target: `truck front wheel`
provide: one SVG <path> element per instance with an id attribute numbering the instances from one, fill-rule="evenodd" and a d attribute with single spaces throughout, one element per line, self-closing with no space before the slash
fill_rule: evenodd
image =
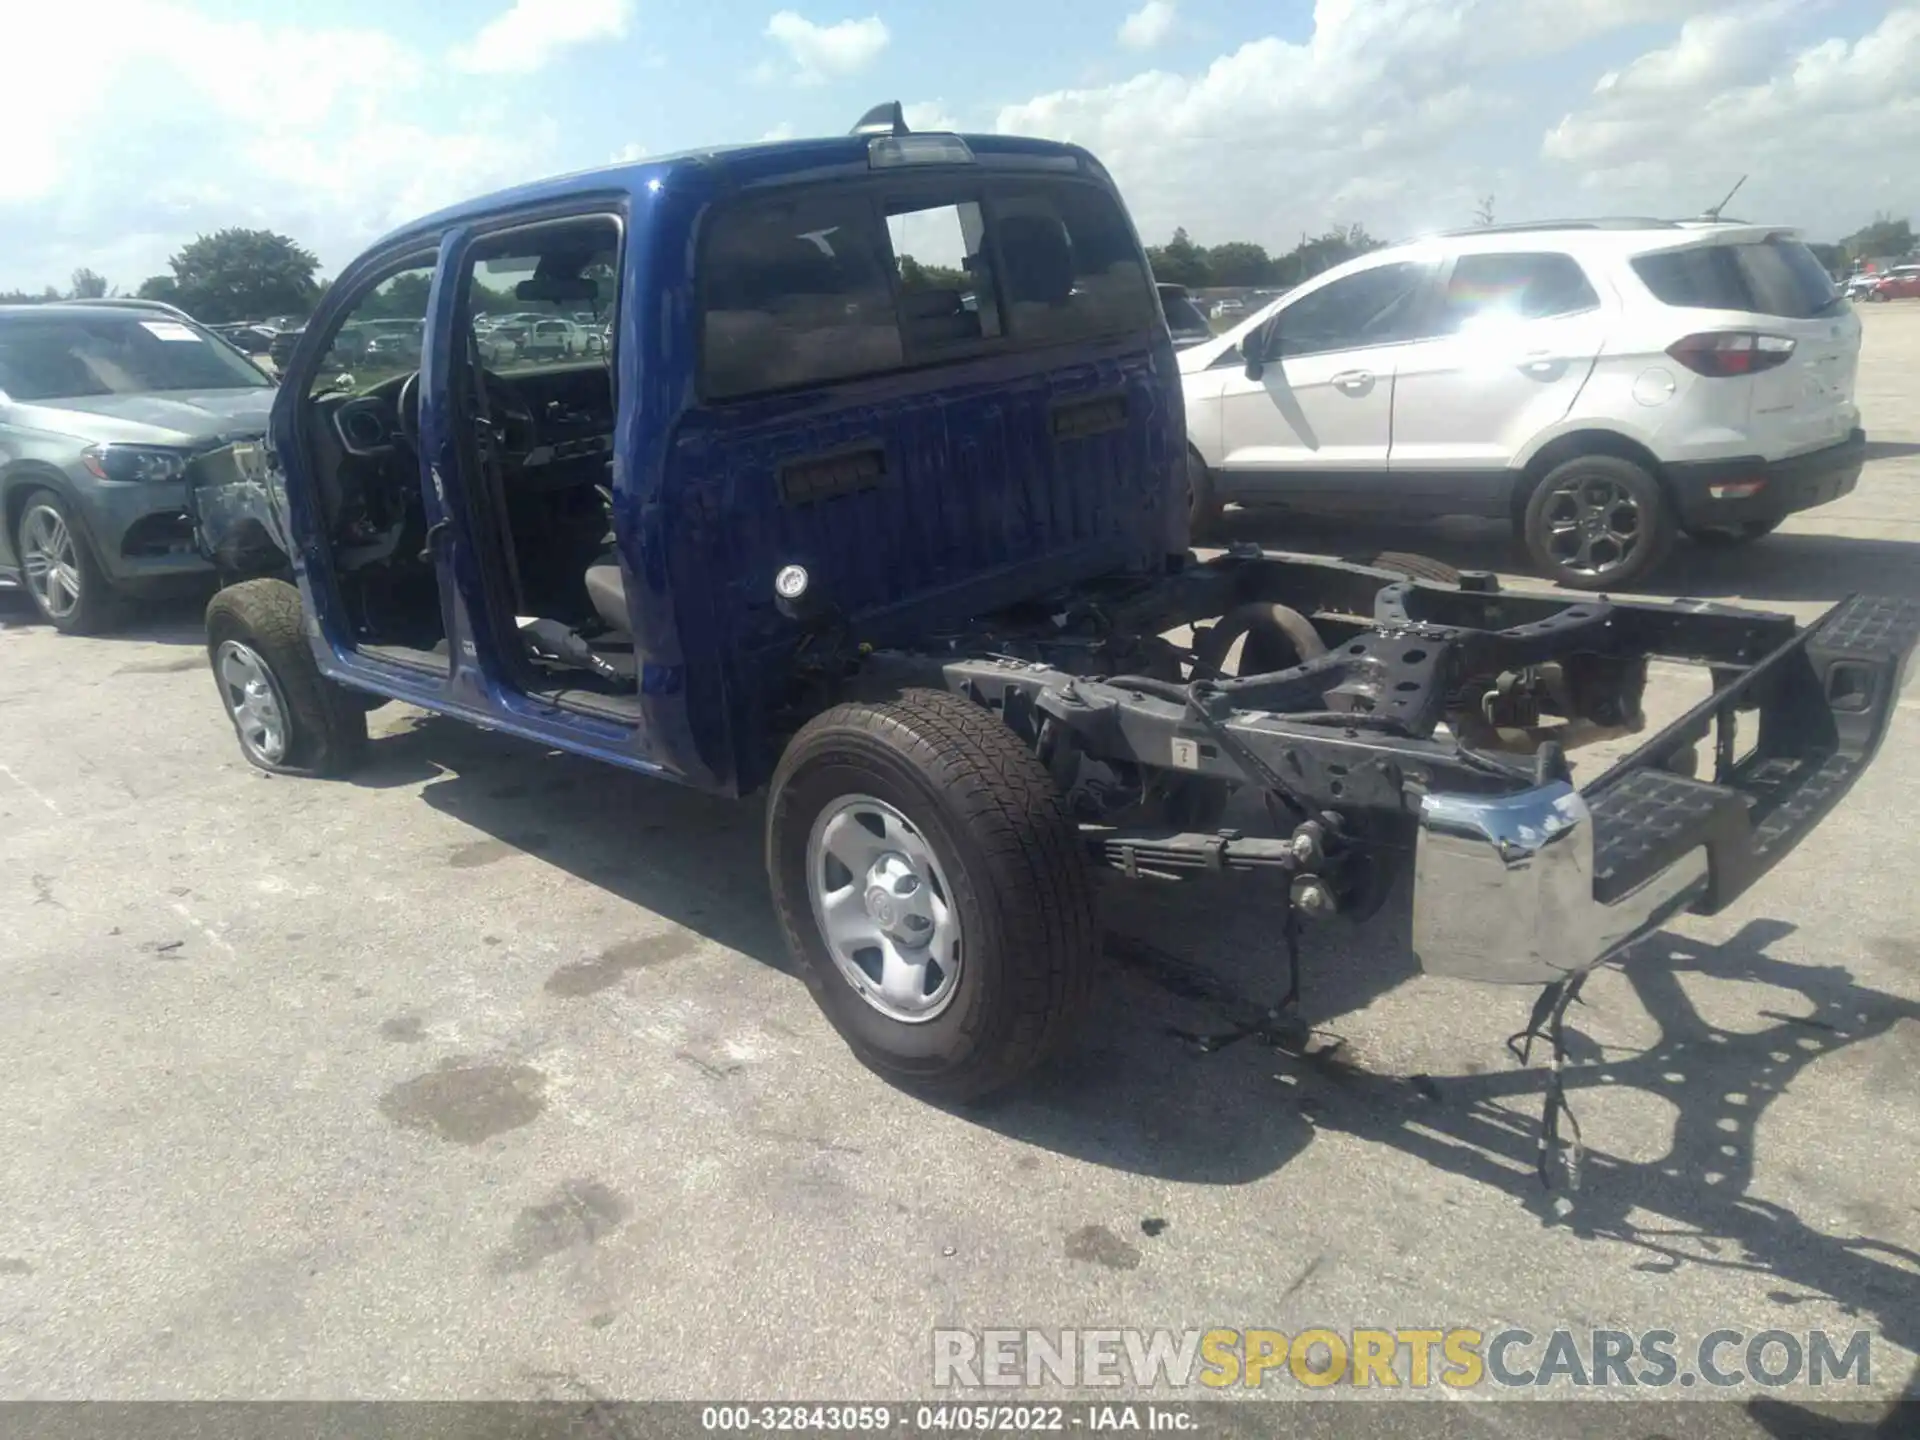
<path id="1" fill-rule="evenodd" d="M 277 579 L 256 579 L 222 589 L 211 599 L 206 614 L 207 649 L 216 684 L 246 759 L 269 773 L 332 777 L 346 773 L 362 758 L 367 742 L 366 710 L 353 695 L 328 681 L 320 672 L 303 629 L 300 593 L 294 586 Z"/>
<path id="2" fill-rule="evenodd" d="M 1061 1048 L 1085 1004 L 1100 947 L 1092 890 L 1078 835 L 1044 767 L 992 713 L 943 691 L 912 690 L 885 704 L 843 704 L 813 719 L 790 743 L 772 780 L 765 857 L 779 922 L 818 1004 L 861 1061 L 894 1084 L 942 1101 L 967 1101 L 1005 1087 Z"/>

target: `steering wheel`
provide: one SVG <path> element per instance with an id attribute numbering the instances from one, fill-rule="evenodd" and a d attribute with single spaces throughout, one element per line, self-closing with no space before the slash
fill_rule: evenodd
<path id="1" fill-rule="evenodd" d="M 513 384 L 491 370 L 481 370 L 488 403 L 492 416 L 493 441 L 498 445 L 501 458 L 510 462 L 521 462 L 539 446 L 538 422 L 531 407 Z M 406 378 L 396 397 L 397 418 L 401 437 L 417 454 L 419 450 L 420 402 L 420 372 L 416 370 Z"/>

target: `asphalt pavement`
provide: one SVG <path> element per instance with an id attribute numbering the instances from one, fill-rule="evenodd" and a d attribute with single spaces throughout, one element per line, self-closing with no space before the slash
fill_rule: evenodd
<path id="1" fill-rule="evenodd" d="M 1920 1341 L 1920 689 L 1911 684 L 1875 769 L 1814 838 L 1723 917 L 1682 920 L 1594 978 L 1573 1016 L 1572 1098 L 1589 1154 L 1570 1214 L 1555 1213 L 1533 1172 L 1543 1073 L 1507 1056 L 1532 994 L 1423 978 L 1410 962 L 1403 919 L 1308 932 L 1305 1007 L 1312 1043 L 1208 1046 L 1279 994 L 1278 908 L 1232 886 L 1107 885 L 1110 965 L 1079 1048 L 1015 1097 L 949 1114 L 894 1092 L 853 1062 L 787 966 L 761 878 L 761 804 L 719 801 L 393 706 L 376 713 L 371 765 L 350 783 L 266 778 L 243 763 L 208 678 L 195 607 L 161 610 L 115 638 L 59 638 L 0 598 L 0 1398 L 868 1398 L 931 1395 L 934 1327 L 1448 1327 L 1873 1332 L 1871 1392 L 1907 1385 Z M 1852 589 L 1920 595 L 1920 306 L 1867 307 L 1861 398 L 1875 452 L 1859 491 L 1740 554 L 1681 552 L 1665 588 L 1812 614 Z M 1235 533 L 1294 549 L 1412 549 L 1511 571 L 1510 544 L 1484 525 L 1366 533 L 1238 515 Z"/>

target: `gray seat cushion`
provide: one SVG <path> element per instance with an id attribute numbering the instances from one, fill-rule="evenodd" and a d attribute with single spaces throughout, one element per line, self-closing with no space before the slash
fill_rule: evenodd
<path id="1" fill-rule="evenodd" d="M 631 622 L 624 585 L 623 573 L 616 560 L 604 560 L 589 567 L 585 574 L 587 592 L 595 611 L 608 626 L 622 635 L 631 634 Z"/>

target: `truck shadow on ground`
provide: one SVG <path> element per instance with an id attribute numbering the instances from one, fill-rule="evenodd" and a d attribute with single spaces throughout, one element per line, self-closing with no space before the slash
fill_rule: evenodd
<path id="1" fill-rule="evenodd" d="M 1680 540 L 1662 567 L 1639 586 L 1637 591 L 1654 597 L 1741 598 L 1753 603 L 1839 600 L 1856 591 L 1920 599 L 1920 542 L 1781 532 L 1744 547 L 1718 551 Z M 1268 509 L 1227 511 L 1213 545 L 1250 541 L 1269 548 L 1362 559 L 1386 550 L 1424 554 L 1462 569 L 1530 576 L 1533 568 L 1505 524 L 1458 518 L 1422 525 L 1302 515 Z M 1525 583 L 1545 587 L 1546 581 L 1530 579 Z"/>
<path id="2" fill-rule="evenodd" d="M 1858 1234 L 1827 1234 L 1751 1191 L 1757 1127 L 1770 1104 L 1815 1060 L 1867 1042 L 1892 1048 L 1875 1061 L 1877 1075 L 1920 1072 L 1920 1023 L 1920 1004 L 1861 985 L 1846 967 L 1794 964 L 1767 953 L 1793 927 L 1759 920 L 1719 945 L 1661 931 L 1637 945 L 1618 968 L 1659 1038 L 1637 1049 L 1600 1045 L 1570 1016 L 1568 1092 L 1576 1113 L 1603 1091 L 1639 1091 L 1672 1107 L 1673 1139 L 1664 1156 L 1642 1161 L 1589 1150 L 1571 1213 L 1558 1215 L 1535 1170 L 1545 1072 L 1515 1064 L 1492 1043 L 1463 1058 L 1461 1075 L 1395 1074 L 1334 1034 L 1342 1020 L 1413 977 L 1402 894 L 1366 924 L 1307 930 L 1300 1026 L 1274 1026 L 1269 1010 L 1285 986 L 1277 905 L 1223 882 L 1115 883 L 1104 886 L 1108 963 L 1079 1044 L 1009 1098 L 959 1112 L 982 1128 L 1089 1163 L 1185 1183 L 1245 1185 L 1275 1172 L 1328 1131 L 1354 1136 L 1494 1190 L 1585 1237 L 1632 1247 L 1645 1274 L 1728 1268 L 1776 1278 L 1775 1303 L 1838 1309 L 1907 1349 L 1920 1348 L 1920 1312 L 1910 1306 L 1920 1255 L 1866 1233 L 1894 1222 L 1863 1204 Z M 491 837 L 786 974 L 793 974 L 764 889 L 761 852 L 762 803 L 727 801 L 431 716 L 378 737 L 361 784 L 420 787 L 426 803 Z M 1694 977 L 1769 987 L 1793 998 L 1781 1010 L 1747 1009 L 1764 1028 L 1732 1031 L 1708 1023 L 1682 982 Z M 1489 990 L 1496 1015 L 1507 1005 L 1519 1030 L 1533 992 Z"/>
<path id="3" fill-rule="evenodd" d="M 1264 1001 L 1164 952 L 1140 954 L 1141 942 L 1126 936 L 1114 944 L 1122 968 L 1211 1013 L 1211 1026 L 1160 1027 L 1194 1056 L 1185 1076 L 1170 1077 L 1141 1052 L 1152 1047 L 1153 1025 L 1124 1018 L 1161 1008 L 1147 1004 L 1121 1008 L 1109 1017 L 1124 1026 L 1066 1064 L 1062 1082 L 1011 1102 L 984 1120 L 1003 1132 L 1090 1160 L 1201 1181 L 1298 1143 L 1297 1131 L 1336 1132 L 1384 1146 L 1513 1197 L 1549 1223 L 1642 1252 L 1632 1269 L 1661 1276 L 1699 1268 L 1746 1271 L 1779 1281 L 1768 1297 L 1783 1307 L 1811 1306 L 1814 1325 L 1834 1308 L 1906 1349 L 1920 1348 L 1920 1312 L 1909 1303 L 1920 1280 L 1920 1254 L 1873 1236 L 1903 1222 L 1870 1201 L 1839 1202 L 1860 1231 L 1840 1236 L 1817 1229 L 1780 1204 L 1751 1194 L 1757 1129 L 1768 1108 L 1809 1065 L 1844 1048 L 1875 1042 L 1877 1075 L 1909 1074 L 1920 1065 L 1920 1022 L 1920 1004 L 1861 985 L 1845 967 L 1799 965 L 1767 954 L 1793 927 L 1761 919 L 1717 946 L 1665 931 L 1647 937 L 1617 967 L 1659 1038 L 1641 1048 L 1604 1047 L 1580 1030 L 1578 1006 L 1569 1017 L 1568 1097 L 1576 1115 L 1605 1091 L 1657 1096 L 1672 1109 L 1672 1140 L 1659 1158 L 1631 1161 L 1598 1149 L 1584 1152 L 1579 1192 L 1546 1188 L 1537 1170 L 1545 1083 L 1543 1045 L 1525 1069 L 1498 1051 L 1464 1058 L 1466 1074 L 1392 1074 L 1331 1035 L 1369 985 L 1350 974 L 1355 964 L 1378 973 L 1378 957 L 1312 945 L 1303 1013 L 1313 1033 L 1273 1028 Z M 1688 996 L 1689 977 L 1769 987 L 1778 996 L 1740 1017 L 1770 1023 L 1737 1031 L 1711 1025 Z M 1158 1112 L 1177 1103 L 1155 1093 L 1171 1077 L 1191 1095 L 1174 1128 Z"/>

